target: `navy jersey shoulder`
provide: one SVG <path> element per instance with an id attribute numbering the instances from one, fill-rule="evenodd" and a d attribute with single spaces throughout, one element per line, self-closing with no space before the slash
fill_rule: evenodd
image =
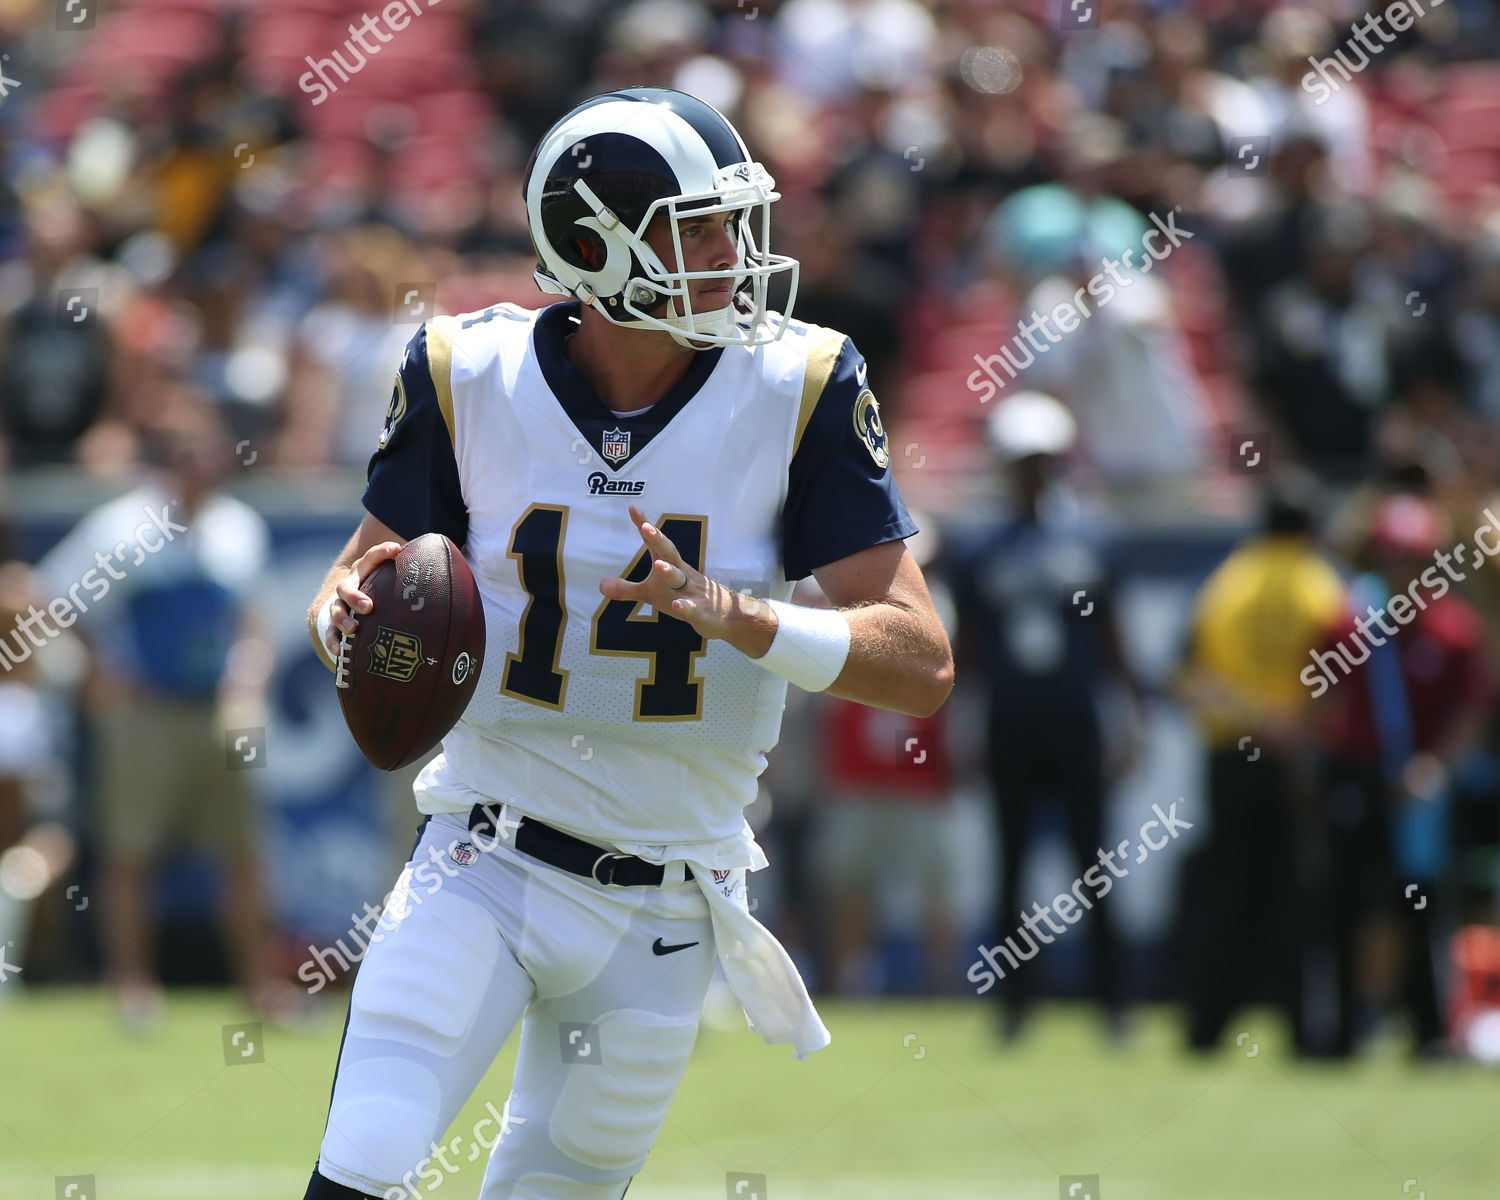
<path id="1" fill-rule="evenodd" d="M 444 534 L 462 549 L 467 541 L 468 519 L 454 451 L 450 407 L 446 414 L 439 397 L 439 384 L 434 379 L 429 346 L 429 324 L 424 324 L 409 342 L 397 375 L 378 447 L 370 461 L 363 502 L 365 509 L 407 541 L 432 531 Z M 448 379 L 440 381 L 446 395 Z"/>
<path id="2" fill-rule="evenodd" d="M 782 532 L 783 571 L 789 580 L 804 578 L 818 568 L 879 544 L 906 538 L 917 531 L 892 477 L 889 445 L 875 397 L 868 386 L 866 361 L 849 339 L 844 340 L 791 459 Z"/>

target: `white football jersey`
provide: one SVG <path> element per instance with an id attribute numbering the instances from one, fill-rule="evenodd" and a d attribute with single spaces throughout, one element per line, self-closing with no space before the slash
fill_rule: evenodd
<path id="1" fill-rule="evenodd" d="M 906 536 L 915 530 L 889 477 L 889 454 L 863 361 L 843 334 L 796 321 L 776 343 L 699 352 L 686 378 L 651 408 L 627 417 L 608 411 L 562 350 L 577 304 L 530 310 L 508 305 L 429 322 L 408 347 L 371 471 L 365 506 L 404 537 L 443 531 L 463 548 L 483 598 L 487 635 L 485 663 L 473 700 L 417 786 L 424 812 L 462 807 L 444 795 L 454 784 L 599 843 L 663 848 L 750 840 L 743 813 L 779 731 L 787 683 L 721 640 L 706 641 L 685 623 L 641 605 L 605 599 L 598 587 L 605 577 L 640 578 L 651 562 L 627 507 L 638 504 L 689 561 L 717 581 L 764 598 L 789 599 L 795 578 L 865 547 Z"/>

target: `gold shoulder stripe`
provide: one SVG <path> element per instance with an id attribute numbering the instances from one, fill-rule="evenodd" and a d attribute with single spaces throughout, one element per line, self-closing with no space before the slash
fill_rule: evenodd
<path id="1" fill-rule="evenodd" d="M 795 432 L 793 450 L 795 454 L 815 407 L 831 376 L 835 362 L 847 339 L 847 335 L 819 326 L 812 326 L 809 331 L 809 342 L 802 394 Z"/>
<path id="2" fill-rule="evenodd" d="M 427 350 L 430 372 L 443 418 L 450 434 L 450 438 L 456 449 L 456 427 L 451 382 L 453 339 L 457 326 L 456 318 L 447 316 L 440 316 L 427 321 Z"/>

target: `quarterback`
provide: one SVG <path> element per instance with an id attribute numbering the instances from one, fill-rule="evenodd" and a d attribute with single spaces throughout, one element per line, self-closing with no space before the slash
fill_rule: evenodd
<path id="1" fill-rule="evenodd" d="M 372 609 L 359 581 L 408 539 L 440 531 L 463 550 L 482 595 L 489 642 L 476 696 L 414 786 L 426 823 L 354 986 L 319 1158 L 306 1198 L 412 1195 L 450 1126 L 519 1022 L 518 1063 L 483 1184 L 482 1200 L 619 1200 L 645 1161 L 686 1068 L 716 959 L 756 1033 L 804 1058 L 830 1040 L 786 951 L 748 911 L 745 874 L 767 864 L 742 814 L 779 733 L 787 683 L 918 716 L 940 708 L 953 683 L 951 648 L 904 539 L 916 530 L 890 476 L 889 449 L 863 359 L 844 335 L 767 310 L 768 285 L 785 274 L 794 298 L 797 262 L 768 251 L 774 183 L 721 113 L 683 92 L 634 87 L 590 99 L 555 124 L 533 153 L 523 184 L 540 288 L 567 299 L 536 311 L 510 305 L 429 321 L 408 344 L 363 497 L 366 514 L 311 605 L 308 624 L 325 659 Z M 793 583 L 814 575 L 832 608 L 792 606 Z M 413 895 L 413 873 L 422 869 L 441 884 Z"/>

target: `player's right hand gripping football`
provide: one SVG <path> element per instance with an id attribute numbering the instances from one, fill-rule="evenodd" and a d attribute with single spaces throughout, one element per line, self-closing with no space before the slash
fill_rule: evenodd
<path id="1" fill-rule="evenodd" d="M 358 626 L 358 618 L 370 612 L 373 606 L 371 598 L 360 590 L 360 585 L 380 563 L 395 557 L 402 547 L 401 542 L 385 541 L 370 546 L 335 583 L 335 599 L 331 609 L 332 620 L 328 635 L 328 650 L 335 659 L 338 655 L 340 634 L 354 634 Z"/>

